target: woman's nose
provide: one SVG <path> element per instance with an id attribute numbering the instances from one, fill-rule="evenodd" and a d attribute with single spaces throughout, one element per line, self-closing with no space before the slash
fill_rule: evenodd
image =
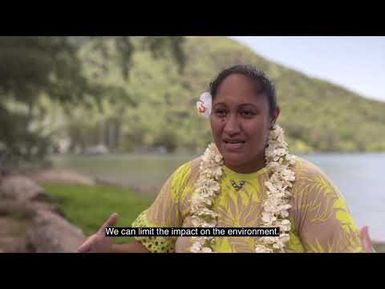
<path id="1" fill-rule="evenodd" d="M 224 132 L 229 135 L 233 135 L 239 133 L 241 129 L 240 130 L 240 125 L 239 121 L 236 116 L 237 115 L 229 115 L 226 120 L 226 122 L 224 128 Z"/>

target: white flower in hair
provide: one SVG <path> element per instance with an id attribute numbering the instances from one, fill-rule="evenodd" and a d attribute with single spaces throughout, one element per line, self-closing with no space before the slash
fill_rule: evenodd
<path id="1" fill-rule="evenodd" d="M 201 94 L 200 98 L 197 102 L 196 104 L 198 112 L 198 113 L 206 118 L 207 118 L 210 116 L 212 108 L 212 97 L 210 93 L 209 92 L 205 92 Z"/>

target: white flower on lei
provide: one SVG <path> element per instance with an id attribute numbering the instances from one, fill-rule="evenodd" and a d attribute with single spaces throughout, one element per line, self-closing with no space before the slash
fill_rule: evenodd
<path id="1" fill-rule="evenodd" d="M 277 227 L 281 230 L 279 237 L 262 237 L 256 242 L 255 251 L 258 253 L 285 252 L 285 243 L 289 241 L 290 237 L 289 233 L 291 228 L 291 223 L 287 218 L 289 215 L 288 211 L 291 207 L 289 201 L 291 194 L 288 188 L 292 188 L 292 183 L 295 179 L 295 175 L 291 168 L 294 164 L 296 158 L 288 153 L 286 142 L 284 140 L 284 132 L 278 125 L 274 125 L 270 132 L 268 139 L 268 145 L 265 151 L 266 162 L 266 166 L 269 170 L 270 178 L 265 183 L 267 191 L 267 198 L 263 206 L 263 210 L 261 219 L 263 227 Z M 196 188 L 193 196 L 191 200 L 191 205 L 192 225 L 198 227 L 216 227 L 218 214 L 212 210 L 214 199 L 220 192 L 220 188 L 219 181 L 223 172 L 223 158 L 213 142 L 207 148 L 202 158 L 200 166 L 200 174 L 196 183 Z M 193 237 L 194 242 L 190 248 L 190 252 L 212 252 L 211 244 L 214 237 Z M 210 93 L 203 93 L 197 107 L 201 114 L 207 117 L 211 114 L 212 99 Z"/>

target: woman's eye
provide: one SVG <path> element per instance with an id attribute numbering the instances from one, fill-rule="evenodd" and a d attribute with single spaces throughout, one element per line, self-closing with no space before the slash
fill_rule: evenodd
<path id="1" fill-rule="evenodd" d="M 216 111 L 215 109 L 215 114 L 220 117 L 224 117 L 226 115 L 226 111 L 222 109 L 217 109 Z"/>
<path id="2" fill-rule="evenodd" d="M 244 110 L 246 111 L 241 111 L 242 116 L 249 117 L 251 117 L 255 115 L 256 114 L 252 111 Z"/>

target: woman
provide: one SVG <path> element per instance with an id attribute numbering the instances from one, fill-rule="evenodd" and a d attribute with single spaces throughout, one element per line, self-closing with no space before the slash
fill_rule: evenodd
<path id="1" fill-rule="evenodd" d="M 106 251 L 111 252 L 361 252 L 368 247 L 367 231 L 362 231 L 362 238 L 367 242 L 361 243 L 359 231 L 341 194 L 322 171 L 310 162 L 290 154 L 285 143 L 282 129 L 276 124 L 280 111 L 277 104 L 274 86 L 264 73 L 252 67 L 240 65 L 223 70 L 210 85 L 210 93 L 203 94 L 198 104 L 199 111 L 210 119 L 214 143 L 209 145 L 203 156 L 183 164 L 167 180 L 153 204 L 138 216 L 132 225 L 139 227 L 257 227 L 261 226 L 280 227 L 280 237 L 177 237 L 137 237 L 136 241 L 122 245 L 112 245 L 111 239 L 104 236 L 104 227 L 114 225 L 118 216 L 114 213 L 95 235 L 91 236 L 79 249 L 80 252 Z"/>

